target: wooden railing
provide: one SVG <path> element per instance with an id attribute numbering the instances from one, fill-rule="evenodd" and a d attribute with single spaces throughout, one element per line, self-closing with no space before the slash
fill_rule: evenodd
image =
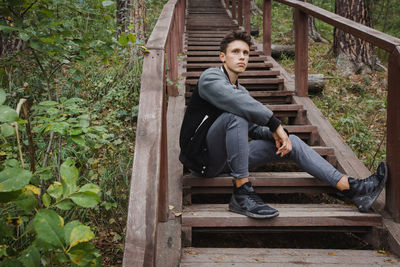
<path id="1" fill-rule="evenodd" d="M 396 38 L 323 9 L 308 3 L 296 0 L 274 0 L 294 8 L 295 54 L 295 82 L 296 94 L 299 96 L 308 96 L 308 16 L 310 15 L 327 23 L 347 33 L 349 33 L 378 47 L 389 52 L 388 73 L 387 122 L 387 139 L 386 160 L 388 164 L 389 172 L 389 178 L 386 188 L 386 208 L 396 222 L 400 222 L 400 111 L 400 39 Z M 269 56 L 271 55 L 271 8 L 272 0 L 264 0 L 263 9 L 263 45 L 264 53 Z M 243 13 L 237 9 L 242 7 L 244 1 L 245 5 L 249 6 L 249 0 L 231 0 L 231 7 L 232 17 L 236 17 L 238 22 L 241 26 L 242 18 L 238 18 L 238 14 Z M 250 12 L 248 7 L 244 12 L 246 31 L 250 32 Z M 230 0 L 225 0 L 226 7 L 228 7 Z"/>
<path id="2" fill-rule="evenodd" d="M 183 47 L 183 36 L 186 0 L 170 0 L 164 7 L 156 25 L 146 45 L 149 52 L 145 55 L 143 65 L 139 106 L 136 135 L 135 150 L 131 182 L 128 214 L 123 266 L 154 266 L 156 257 L 157 233 L 157 223 L 168 221 L 168 167 L 166 119 L 167 96 L 177 96 L 177 88 L 173 84 L 177 79 L 177 58 Z"/>

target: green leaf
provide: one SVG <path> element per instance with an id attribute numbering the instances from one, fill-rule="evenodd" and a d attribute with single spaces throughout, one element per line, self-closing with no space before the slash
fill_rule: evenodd
<path id="1" fill-rule="evenodd" d="M 0 25 L 0 31 L 9 32 L 18 31 L 22 30 L 21 28 L 8 26 L 6 25 Z"/>
<path id="2" fill-rule="evenodd" d="M 0 105 L 3 105 L 6 99 L 6 94 L 4 90 L 2 89 L 0 89 Z"/>
<path id="3" fill-rule="evenodd" d="M 18 167 L 13 167 L 15 168 L 7 168 L 0 172 L 0 192 L 6 192 L 15 191 L 24 188 L 29 182 L 32 176 L 31 172 Z"/>
<path id="4" fill-rule="evenodd" d="M 55 39 L 54 37 L 44 37 L 39 39 L 41 40 L 41 41 L 45 43 L 51 44 L 54 43 Z"/>
<path id="5" fill-rule="evenodd" d="M 125 33 L 121 33 L 120 37 L 119 37 L 118 41 L 122 46 L 126 46 L 128 44 L 129 40 L 126 34 Z"/>
<path id="6" fill-rule="evenodd" d="M 19 208 L 24 210 L 24 211 L 28 212 L 34 209 L 37 205 L 37 200 L 33 192 L 31 191 L 25 191 L 15 200 L 14 201 L 14 202 Z"/>
<path id="7" fill-rule="evenodd" d="M 7 123 L 5 123 L 1 125 L 1 133 L 4 137 L 8 137 L 13 135 L 15 134 L 15 130 L 14 127 L 13 127 Z"/>
<path id="8" fill-rule="evenodd" d="M 40 51 L 42 47 L 43 43 L 37 40 L 30 40 L 29 42 L 30 46 L 32 49 Z"/>
<path id="9" fill-rule="evenodd" d="M 40 253 L 38 249 L 34 246 L 31 245 L 31 246 L 26 249 L 22 252 L 22 255 L 17 259 L 20 261 L 24 264 L 25 267 L 40 267 Z"/>
<path id="10" fill-rule="evenodd" d="M 134 33 L 129 33 L 128 36 L 128 38 L 131 42 L 133 45 L 136 41 L 136 37 Z"/>
<path id="11" fill-rule="evenodd" d="M 27 41 L 31 38 L 30 37 L 27 33 L 23 32 L 19 32 L 19 36 L 22 40 L 26 42 Z"/>
<path id="12" fill-rule="evenodd" d="M 63 221 L 61 217 L 53 210 L 39 210 L 33 220 L 35 230 L 37 234 L 37 238 L 42 242 L 49 244 L 55 247 L 64 247 L 64 232 L 62 227 Z"/>
<path id="13" fill-rule="evenodd" d="M 62 210 L 69 210 L 74 207 L 74 206 L 73 202 L 69 199 L 66 199 L 62 201 L 56 205 L 56 207 Z"/>
<path id="14" fill-rule="evenodd" d="M 87 242 L 94 238 L 94 234 L 91 230 L 90 227 L 83 225 L 78 225 L 72 229 L 69 239 L 70 241 L 70 247 L 74 247 L 76 245 L 80 243 Z"/>
<path id="15" fill-rule="evenodd" d="M 16 259 L 4 259 L 4 260 L 0 262 L 0 267 L 21 267 L 21 262 Z"/>
<path id="16" fill-rule="evenodd" d="M 48 195 L 50 194 L 44 193 L 42 197 L 42 202 L 47 209 L 50 205 L 51 203 L 51 197 Z"/>
<path id="17" fill-rule="evenodd" d="M 63 188 L 61 183 L 56 181 L 51 185 L 48 187 L 47 192 L 49 195 L 56 199 L 58 199 L 62 196 L 63 192 Z"/>
<path id="18" fill-rule="evenodd" d="M 142 45 L 141 47 L 144 51 L 146 53 L 150 53 L 150 52 L 146 47 Z"/>
<path id="19" fill-rule="evenodd" d="M 2 258 L 4 256 L 8 256 L 7 251 L 8 246 L 6 245 L 0 245 L 0 258 Z"/>
<path id="20" fill-rule="evenodd" d="M 81 132 L 83 132 L 81 128 L 74 128 L 70 129 L 70 130 L 69 134 L 73 136 L 75 135 L 79 135 L 83 133 Z"/>
<path id="21" fill-rule="evenodd" d="M 52 171 L 53 166 L 48 166 L 46 167 L 41 167 L 35 170 L 35 176 L 41 177 L 39 178 L 46 181 L 51 179 L 55 176 L 54 175 Z"/>
<path id="22" fill-rule="evenodd" d="M 83 128 L 85 128 L 89 127 L 90 124 L 89 121 L 85 120 L 80 120 L 79 122 L 79 126 Z"/>
<path id="23" fill-rule="evenodd" d="M 60 123 L 55 123 L 50 126 L 49 129 L 50 130 L 54 132 L 56 132 L 62 135 L 65 135 L 67 132 L 67 130 L 69 126 L 69 124 L 65 122 L 58 122 Z"/>
<path id="24" fill-rule="evenodd" d="M 14 234 L 14 228 L 9 225 L 6 221 L 6 218 L 2 219 L 4 220 L 0 220 L 0 237 L 4 238 L 8 237 L 12 237 Z"/>
<path id="25" fill-rule="evenodd" d="M 97 266 L 96 264 L 100 258 L 100 254 L 98 252 L 95 248 L 93 244 L 87 242 L 85 243 L 81 243 L 71 248 L 71 249 L 68 254 L 72 262 L 76 264 L 81 266 L 85 266 L 89 264 Z"/>
<path id="26" fill-rule="evenodd" d="M 16 190 L 18 191 L 5 192 L 1 192 L 0 195 L 0 203 L 6 203 L 11 201 L 17 198 L 22 192 L 22 190 Z"/>
<path id="27" fill-rule="evenodd" d="M 85 145 L 86 147 L 85 141 L 83 137 L 83 135 L 78 135 L 80 136 L 71 136 L 71 140 L 77 144 L 84 147 Z"/>
<path id="28" fill-rule="evenodd" d="M 74 221 L 71 221 L 64 226 L 64 238 L 65 242 L 69 247 L 70 245 L 70 238 L 72 230 L 76 227 L 83 224 L 77 220 L 72 220 Z"/>
<path id="29" fill-rule="evenodd" d="M 68 158 L 61 166 L 60 170 L 61 176 L 61 181 L 63 188 L 63 196 L 66 196 L 76 191 L 77 186 L 76 185 L 78 178 L 79 174 L 79 170 L 75 167 L 75 162 L 70 158 Z"/>
<path id="30" fill-rule="evenodd" d="M 115 3 L 112 1 L 103 1 L 102 3 L 103 7 L 105 7 L 113 5 Z"/>
<path id="31" fill-rule="evenodd" d="M 13 122 L 17 121 L 19 117 L 16 111 L 11 108 L 7 106 L 2 105 L 1 107 L 0 105 L 0 122 Z"/>
<path id="32" fill-rule="evenodd" d="M 101 190 L 101 189 L 98 185 L 90 183 L 88 184 L 86 184 L 79 189 L 78 192 L 88 192 L 86 191 L 92 192 L 98 194 Z"/>
<path id="33" fill-rule="evenodd" d="M 37 105 L 44 106 L 55 106 L 59 104 L 55 101 L 43 101 L 41 102 Z"/>
<path id="34" fill-rule="evenodd" d="M 51 116 L 55 115 L 60 113 L 60 110 L 56 109 L 58 108 L 51 107 L 47 109 L 46 110 L 47 114 L 49 114 Z"/>
<path id="35" fill-rule="evenodd" d="M 81 192 L 72 194 L 70 197 L 74 203 L 82 207 L 89 208 L 96 206 L 100 201 L 100 198 L 97 193 L 92 192 L 88 191 L 84 191 L 86 192 Z"/>

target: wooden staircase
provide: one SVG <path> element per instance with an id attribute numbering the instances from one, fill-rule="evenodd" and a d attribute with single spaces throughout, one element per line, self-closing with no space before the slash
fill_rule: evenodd
<path id="1" fill-rule="evenodd" d="M 356 265 L 399 266 L 400 261 L 385 251 L 400 255 L 400 165 L 399 161 L 400 147 L 400 107 L 397 102 L 400 96 L 400 39 L 383 33 L 327 11 L 306 2 L 294 0 L 273 0 L 294 8 L 295 56 L 295 80 L 271 57 L 271 22 L 272 0 L 263 0 L 263 45 L 256 43 L 251 47 L 249 68 L 239 78 L 239 82 L 249 90 L 251 95 L 270 108 L 282 121 L 288 131 L 297 135 L 340 171 L 354 177 L 366 177 L 371 174 L 307 96 L 308 39 L 307 24 L 310 15 L 343 31 L 360 38 L 388 52 L 387 158 L 389 177 L 385 190 L 373 205 L 375 212 L 361 214 L 350 204 L 331 196 L 336 190 L 306 173 L 290 160 L 280 160 L 251 171 L 250 178 L 257 191 L 267 202 L 280 211 L 280 215 L 274 219 L 258 220 L 228 212 L 228 204 L 232 190 L 232 177 L 198 178 L 184 172 L 179 160 L 179 132 L 187 102 L 200 75 L 206 68 L 220 65 L 218 57 L 220 40 L 228 31 L 239 28 L 243 14 L 247 32 L 250 32 L 250 1 L 214 0 L 170 0 L 164 6 L 156 25 L 146 45 L 147 51 L 144 56 L 136 134 L 124 252 L 123 266 L 298 266 L 343 266 Z M 365 244 L 366 239 L 370 245 L 367 250 L 354 249 Z M 356 239 L 354 245 L 338 242 L 344 237 L 345 241 Z M 221 2 L 231 5 L 232 15 L 226 10 Z M 238 24 L 231 17 L 238 17 Z M 244 12 L 236 12 L 244 7 Z"/>
<path id="2" fill-rule="evenodd" d="M 183 212 L 181 221 L 183 238 L 183 245 L 187 247 L 182 253 L 181 266 L 211 266 L 231 263 L 240 266 L 266 265 L 268 262 L 272 266 L 336 264 L 370 264 L 374 262 L 381 266 L 390 265 L 399 261 L 386 255 L 379 255 L 374 251 L 348 251 L 293 249 L 289 250 L 265 248 L 252 249 L 244 248 L 192 248 L 192 235 L 195 231 L 216 233 L 229 231 L 235 233 L 257 232 L 264 235 L 270 232 L 329 231 L 352 232 L 368 232 L 374 227 L 382 227 L 382 216 L 377 213 L 359 213 L 355 207 L 329 197 L 321 197 L 321 193 L 332 193 L 336 190 L 306 173 L 290 160 L 279 160 L 251 172 L 250 179 L 259 194 L 265 197 L 272 196 L 276 203 L 267 202 L 281 212 L 277 218 L 262 220 L 253 219 L 228 211 L 229 196 L 232 192 L 232 177 L 205 178 L 195 177 L 187 173 L 183 177 Z M 266 56 L 255 45 L 251 47 L 248 69 L 239 77 L 239 83 L 246 87 L 252 96 L 270 108 L 279 119 L 281 119 L 289 133 L 297 135 L 334 166 L 341 169 L 335 154 L 335 147 L 326 146 L 321 140 L 318 127 L 310 124 L 307 115 L 308 110 L 305 106 L 296 102 L 294 98 L 294 92 L 286 89 L 280 68 L 276 68 L 276 63 Z M 185 40 L 186 59 L 183 65 L 185 81 L 185 97 L 187 102 L 202 72 L 207 68 L 221 65 L 219 58 L 219 44 L 221 39 L 229 31 L 240 27 L 233 21 L 220 1 L 216 0 L 188 0 Z M 296 203 L 290 203 L 291 194 L 311 194 L 312 203 L 302 203 L 296 197 Z"/>

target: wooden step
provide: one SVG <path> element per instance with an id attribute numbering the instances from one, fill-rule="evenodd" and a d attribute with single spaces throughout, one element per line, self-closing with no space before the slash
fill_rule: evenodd
<path id="1" fill-rule="evenodd" d="M 311 146 L 315 146 L 319 144 L 319 142 L 318 127 L 313 125 L 285 125 L 284 128 L 286 128 L 290 134 L 295 134 L 309 145 Z"/>
<path id="2" fill-rule="evenodd" d="M 281 194 L 304 193 L 310 194 L 333 193 L 337 191 L 332 186 L 319 180 L 305 172 L 250 172 L 249 178 L 257 193 L 262 194 Z M 188 204 L 192 203 L 192 196 L 202 194 L 232 194 L 232 177 L 228 176 L 218 177 L 212 178 L 198 177 L 191 174 L 186 174 L 183 178 L 183 191 L 184 203 Z"/>
<path id="3" fill-rule="evenodd" d="M 306 119 L 307 112 L 308 111 L 304 110 L 302 105 L 292 104 L 283 104 L 279 105 L 266 105 L 269 109 L 273 111 L 275 116 L 282 120 L 285 118 L 289 118 L 288 124 L 305 125 L 306 123 L 307 117 Z"/>
<path id="4" fill-rule="evenodd" d="M 239 75 L 239 79 L 242 78 L 256 77 L 260 78 L 271 77 L 275 77 L 279 75 L 280 75 L 280 71 L 276 70 L 262 70 L 258 71 L 246 71 L 242 73 Z M 203 72 L 186 72 L 182 74 L 184 75 L 183 76 L 187 78 L 196 78 L 198 79 Z"/>
<path id="5" fill-rule="evenodd" d="M 294 227 L 333 226 L 382 226 L 382 216 L 376 213 L 360 213 L 353 205 L 327 204 L 269 204 L 273 207 L 279 210 L 279 216 L 271 219 L 254 219 L 237 213 L 229 212 L 227 204 L 196 204 L 188 206 L 184 206 L 182 217 L 182 227 Z"/>
<path id="6" fill-rule="evenodd" d="M 349 250 L 327 249 L 314 249 L 272 248 L 199 248 L 190 247 L 183 248 L 180 266 L 183 267 L 196 266 L 200 267 L 225 266 L 244 266 L 248 267 L 257 266 L 284 267 L 295 266 L 358 266 L 362 267 L 367 266 L 399 266 L 400 262 L 399 258 L 383 251 L 365 250 Z"/>
<path id="7" fill-rule="evenodd" d="M 195 46 L 189 45 L 191 46 L 186 46 L 184 49 L 187 51 L 220 51 L 220 47 L 219 45 L 209 46 L 198 46 L 200 45 Z M 255 46 L 251 46 L 250 49 L 250 51 L 252 51 L 256 50 L 256 48 Z"/>
<path id="8" fill-rule="evenodd" d="M 187 57 L 186 60 L 188 62 L 221 62 L 221 59 L 218 57 Z M 254 57 L 250 57 L 249 59 L 249 62 L 263 62 L 268 60 L 269 59 L 265 56 L 258 56 Z"/>
<path id="9" fill-rule="evenodd" d="M 192 63 L 184 64 L 183 67 L 189 69 L 204 69 L 204 70 L 211 67 L 216 67 L 221 66 L 221 62 L 216 62 L 214 63 Z M 249 63 L 247 68 L 249 69 L 253 68 L 268 69 L 272 67 L 273 66 L 272 63 L 268 62 L 265 62 L 261 63 Z"/>
<path id="10" fill-rule="evenodd" d="M 271 104 L 287 104 L 292 103 L 292 97 L 294 93 L 290 91 L 249 91 L 250 95 L 255 98 L 262 103 Z M 192 92 L 186 92 L 185 95 L 186 99 L 190 98 L 192 94 Z"/>
<path id="11" fill-rule="evenodd" d="M 247 85 L 258 84 L 262 84 L 266 85 L 277 84 L 283 83 L 283 78 L 258 78 L 260 79 L 255 78 L 251 79 L 252 78 L 239 78 L 239 83 L 245 87 L 247 88 Z M 197 84 L 197 80 L 193 80 L 187 79 L 185 82 L 186 85 L 195 85 Z"/>

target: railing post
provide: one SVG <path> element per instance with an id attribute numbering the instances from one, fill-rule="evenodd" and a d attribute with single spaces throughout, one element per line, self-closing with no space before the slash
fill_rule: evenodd
<path id="1" fill-rule="evenodd" d="M 251 33 L 250 16 L 250 1 L 248 0 L 243 1 L 245 2 L 245 12 L 244 10 L 245 16 L 245 28 L 246 32 L 250 35 Z"/>
<path id="2" fill-rule="evenodd" d="M 400 46 L 397 46 L 389 57 L 388 68 L 388 84 L 387 107 L 387 138 L 386 157 L 389 173 L 389 178 L 386 187 L 386 208 L 396 222 L 400 222 L 400 107 L 399 103 L 400 95 Z"/>
<path id="3" fill-rule="evenodd" d="M 229 9 L 229 0 L 225 0 L 225 6 L 228 11 Z"/>
<path id="4" fill-rule="evenodd" d="M 271 56 L 271 42 L 272 44 L 271 37 L 271 10 L 271 0 L 264 0 L 263 5 L 263 51 L 265 55 L 270 56 Z"/>
<path id="5" fill-rule="evenodd" d="M 236 9 L 237 4 L 236 0 L 232 0 L 232 5 L 231 3 L 232 7 L 232 19 L 236 19 L 236 15 L 237 7 Z"/>
<path id="6" fill-rule="evenodd" d="M 295 41 L 295 82 L 296 92 L 298 96 L 308 96 L 308 15 L 298 9 L 295 9 L 294 14 Z"/>
<path id="7" fill-rule="evenodd" d="M 238 22 L 239 26 L 242 26 L 243 24 L 243 0 L 238 0 Z"/>

